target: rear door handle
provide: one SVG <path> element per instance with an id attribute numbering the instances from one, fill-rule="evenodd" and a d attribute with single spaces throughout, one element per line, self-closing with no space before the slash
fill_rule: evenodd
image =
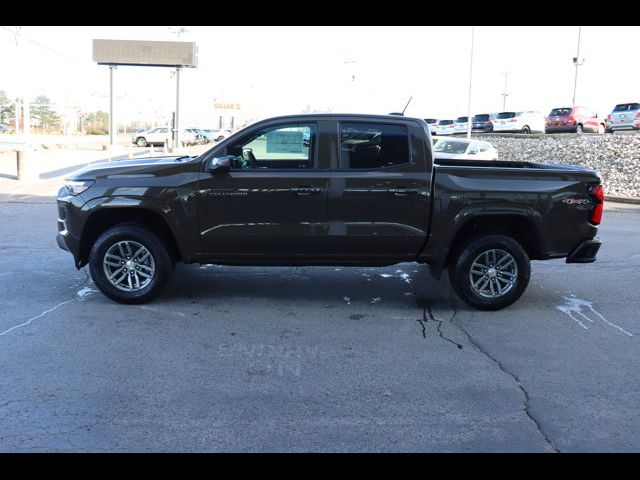
<path id="1" fill-rule="evenodd" d="M 292 188 L 291 191 L 295 192 L 299 196 L 305 196 L 310 195 L 314 193 L 318 193 L 322 191 L 322 189 L 318 187 L 313 187 L 305 185 L 301 186 L 300 186 Z"/>
<path id="2" fill-rule="evenodd" d="M 398 187 L 390 190 L 396 196 L 405 196 L 409 194 L 417 194 L 419 190 L 415 189 L 402 187 Z"/>

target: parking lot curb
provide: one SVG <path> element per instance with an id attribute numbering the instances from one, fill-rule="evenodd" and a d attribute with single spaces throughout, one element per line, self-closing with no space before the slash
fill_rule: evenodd
<path id="1" fill-rule="evenodd" d="M 619 197 L 611 196 L 606 196 L 605 194 L 605 201 L 620 203 L 635 204 L 640 205 L 640 198 Z"/>

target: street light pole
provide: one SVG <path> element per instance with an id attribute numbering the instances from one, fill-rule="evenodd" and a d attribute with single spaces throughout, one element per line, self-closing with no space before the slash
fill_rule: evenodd
<path id="1" fill-rule="evenodd" d="M 577 85 L 578 67 L 584 63 L 584 59 L 580 63 L 579 56 L 580 47 L 581 31 L 581 26 L 579 26 L 578 38 L 577 53 L 575 58 L 574 56 L 573 62 L 575 66 L 575 71 L 574 88 L 573 95 L 572 106 L 575 106 L 576 93 Z"/>
<path id="2" fill-rule="evenodd" d="M 505 78 L 504 85 L 504 93 L 502 94 L 503 98 L 503 106 L 502 111 L 506 111 L 506 97 L 508 96 L 507 89 L 507 77 L 509 73 L 510 72 L 505 72 L 504 74 Z"/>
<path id="3" fill-rule="evenodd" d="M 468 125 L 467 130 L 467 138 L 470 139 L 471 135 L 472 124 L 471 113 L 471 104 L 472 82 L 473 56 L 474 38 L 474 26 L 472 26 L 471 35 L 471 44 L 470 67 L 469 87 L 468 106 L 468 114 L 467 121 Z"/>

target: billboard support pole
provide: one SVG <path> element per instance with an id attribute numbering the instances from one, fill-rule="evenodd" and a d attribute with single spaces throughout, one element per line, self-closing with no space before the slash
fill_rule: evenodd
<path id="1" fill-rule="evenodd" d="M 115 142 L 114 131 L 115 122 L 114 115 L 114 83 L 113 79 L 114 75 L 115 65 L 109 65 L 110 77 L 110 89 L 109 112 L 109 143 L 112 148 Z"/>
<path id="2" fill-rule="evenodd" d="M 174 124 L 175 132 L 175 149 L 179 148 L 180 143 L 179 142 L 179 105 L 180 83 L 180 69 L 178 66 L 176 69 L 176 97 L 175 120 L 175 126 Z"/>

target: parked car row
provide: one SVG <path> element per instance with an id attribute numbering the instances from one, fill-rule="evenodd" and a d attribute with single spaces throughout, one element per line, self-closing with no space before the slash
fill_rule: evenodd
<path id="1" fill-rule="evenodd" d="M 541 112 L 533 111 L 523 111 L 519 112 L 507 111 L 498 113 L 487 113 L 475 115 L 471 119 L 471 130 L 475 133 L 507 132 L 514 133 L 524 133 L 526 134 L 536 132 L 545 133 L 545 117 Z M 460 116 L 456 120 L 444 119 L 439 120 L 433 119 L 424 119 L 429 125 L 432 134 L 439 135 L 466 134 L 469 127 L 469 117 L 465 116 Z"/>
<path id="2" fill-rule="evenodd" d="M 497 113 L 491 113 L 479 114 L 472 117 L 471 131 L 475 133 L 507 132 L 512 133 L 552 133 L 571 132 L 580 134 L 584 132 L 597 133 L 610 133 L 617 130 L 640 130 L 640 102 L 617 104 L 611 113 L 606 118 L 589 107 L 579 106 L 553 108 L 546 118 L 540 111 L 508 111 Z M 424 118 L 429 127 L 432 135 L 450 135 L 467 133 L 469 125 L 469 119 L 466 115 L 454 119 L 442 119 Z"/>
<path id="3" fill-rule="evenodd" d="M 224 129 L 203 129 L 190 127 L 180 130 L 180 141 L 183 146 L 189 146 L 214 142 L 218 142 L 231 135 L 232 131 Z M 173 129 L 169 126 L 164 126 L 135 132 L 132 137 L 132 143 L 142 147 L 158 145 L 162 145 L 166 142 L 170 142 L 173 135 Z"/>

